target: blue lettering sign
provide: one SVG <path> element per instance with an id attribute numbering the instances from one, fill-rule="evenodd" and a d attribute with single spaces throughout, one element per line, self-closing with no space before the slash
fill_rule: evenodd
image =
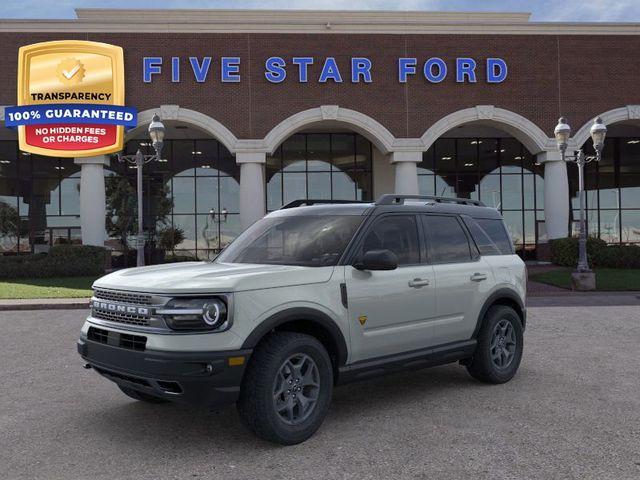
<path id="1" fill-rule="evenodd" d="M 265 65 L 266 71 L 265 76 L 268 81 L 272 83 L 280 83 L 284 81 L 286 77 L 286 72 L 285 68 L 286 63 L 284 59 L 280 57 L 271 57 L 266 60 Z"/>
<path id="2" fill-rule="evenodd" d="M 370 59 L 362 57 L 355 57 L 351 59 L 351 83 L 359 83 L 361 76 L 366 84 L 372 82 L 371 70 L 372 64 Z"/>
<path id="3" fill-rule="evenodd" d="M 211 61 L 211 57 L 204 57 L 201 65 L 196 57 L 189 57 L 190 63 L 197 83 L 201 83 L 205 82 L 210 67 Z"/>
<path id="4" fill-rule="evenodd" d="M 398 74 L 398 78 L 400 83 L 406 83 L 408 74 L 413 75 L 416 73 L 416 69 L 417 59 L 415 58 L 399 58 L 398 63 L 399 67 Z"/>
<path id="5" fill-rule="evenodd" d="M 474 83 L 476 82 L 476 73 L 475 75 L 476 62 L 471 58 L 456 58 L 456 82 L 461 83 L 465 83 L 465 77 L 467 77 L 469 82 Z"/>
<path id="6" fill-rule="evenodd" d="M 221 57 L 221 81 L 224 83 L 237 83 L 241 81 L 239 72 L 240 62 L 240 57 Z"/>
<path id="7" fill-rule="evenodd" d="M 308 66 L 314 63 L 313 57 L 295 57 L 291 60 L 293 64 L 298 66 L 299 74 L 299 82 L 303 83 L 307 83 L 308 79 Z"/>
<path id="8" fill-rule="evenodd" d="M 171 81 L 174 83 L 179 83 L 180 81 L 180 61 L 179 57 L 172 57 L 172 76 Z"/>
<path id="9" fill-rule="evenodd" d="M 442 59 L 437 57 L 433 57 L 425 62 L 424 69 L 424 75 L 427 80 L 432 83 L 438 83 L 444 80 L 447 74 L 447 67 L 445 63 Z M 439 73 L 435 74 L 433 71 L 434 67 L 437 67 Z"/>
<path id="10" fill-rule="evenodd" d="M 159 74 L 161 73 L 162 57 L 143 57 L 143 83 L 152 83 L 152 75 Z"/>
<path id="11" fill-rule="evenodd" d="M 338 66 L 334 57 L 327 57 L 324 64 L 320 75 L 319 82 L 322 83 L 326 83 L 329 79 L 333 80 L 337 83 L 342 83 L 342 79 L 339 70 Z"/>
<path id="12" fill-rule="evenodd" d="M 507 63 L 503 59 L 499 58 L 487 58 L 487 83 L 501 83 L 506 79 L 508 71 Z"/>

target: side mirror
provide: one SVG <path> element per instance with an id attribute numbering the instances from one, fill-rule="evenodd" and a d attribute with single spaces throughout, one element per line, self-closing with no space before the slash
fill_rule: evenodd
<path id="1" fill-rule="evenodd" d="M 363 256 L 352 266 L 359 270 L 395 270 L 398 266 L 398 258 L 392 251 L 384 249 L 372 250 L 365 252 Z"/>

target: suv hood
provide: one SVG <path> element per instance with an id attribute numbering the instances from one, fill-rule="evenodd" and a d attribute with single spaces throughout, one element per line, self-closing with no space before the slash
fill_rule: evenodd
<path id="1" fill-rule="evenodd" d="M 96 280 L 93 287 L 161 294 L 184 293 L 214 293 L 251 290 L 327 282 L 330 278 L 334 267 L 303 267 L 299 266 L 243 264 L 196 262 L 181 262 L 168 264 L 119 270 Z"/>

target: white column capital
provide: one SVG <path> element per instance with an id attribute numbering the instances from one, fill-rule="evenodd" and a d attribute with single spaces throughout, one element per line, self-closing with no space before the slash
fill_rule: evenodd
<path id="1" fill-rule="evenodd" d="M 252 151 L 248 152 L 236 152 L 236 163 L 240 164 L 247 163 L 255 163 L 262 164 L 266 163 L 266 152 L 259 152 Z"/>
<path id="2" fill-rule="evenodd" d="M 418 163 L 422 161 L 423 155 L 423 151 L 393 151 L 391 155 L 390 161 L 392 164 L 404 162 L 409 162 Z"/>
<path id="3" fill-rule="evenodd" d="M 80 158 L 75 158 L 74 163 L 78 165 L 96 164 L 100 164 L 104 166 L 110 166 L 110 157 L 107 155 L 101 155 L 97 156 Z"/>
<path id="4" fill-rule="evenodd" d="M 541 152 L 536 155 L 536 159 L 538 163 L 543 163 L 557 161 L 563 161 L 561 152 L 556 150 L 546 151 Z"/>

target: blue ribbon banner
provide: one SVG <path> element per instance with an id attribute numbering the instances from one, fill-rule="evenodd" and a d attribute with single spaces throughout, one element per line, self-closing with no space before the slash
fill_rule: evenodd
<path id="1" fill-rule="evenodd" d="M 59 124 L 97 124 L 120 125 L 131 128 L 137 127 L 137 112 L 136 108 L 114 105 L 86 104 L 44 104 L 40 105 L 5 107 L 5 126 L 14 128 L 19 126 L 30 125 Z"/>

